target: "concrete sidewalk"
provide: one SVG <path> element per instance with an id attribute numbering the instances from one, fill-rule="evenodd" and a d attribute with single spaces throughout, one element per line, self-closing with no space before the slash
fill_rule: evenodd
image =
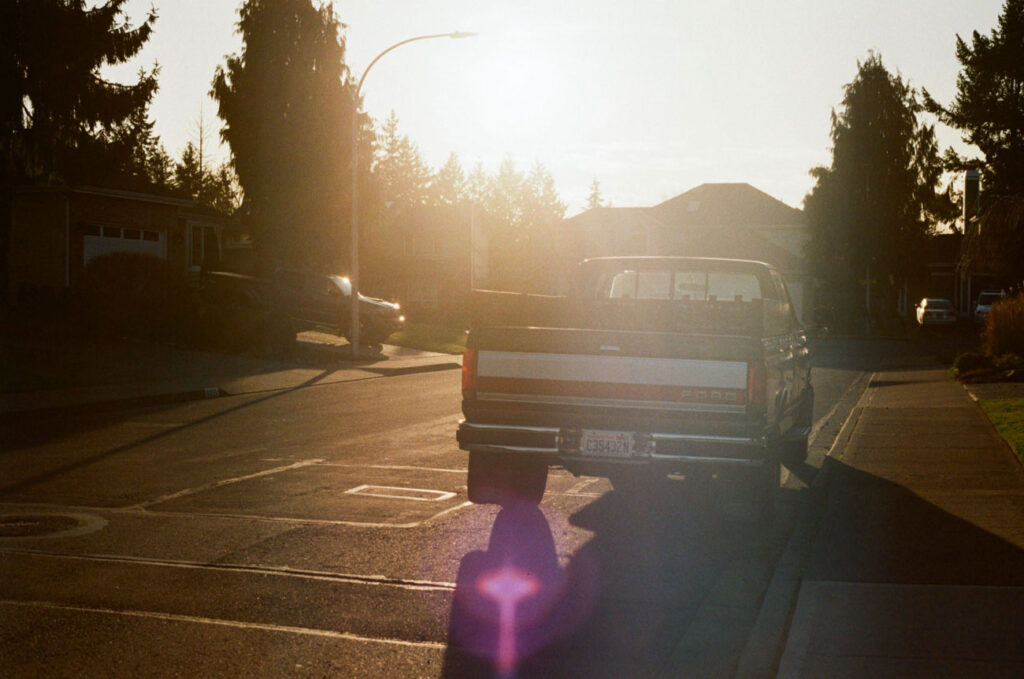
<path id="1" fill-rule="evenodd" d="M 819 509 L 817 532 L 809 531 L 801 584 L 778 673 L 778 677 L 1024 677 L 1024 476 L 1019 462 L 966 391 L 942 370 L 921 369 L 876 373 L 826 462 L 827 486 Z"/>
<path id="2" fill-rule="evenodd" d="M 284 358 L 271 359 L 196 351 L 163 346 L 103 344 L 74 344 L 16 347 L 15 360 L 43 365 L 50 375 L 66 370 L 75 372 L 75 386 L 35 389 L 17 392 L 0 393 L 0 417 L 99 411 L 294 388 L 418 372 L 453 369 L 461 367 L 461 357 L 385 345 L 378 352 L 366 351 L 356 360 L 352 360 L 347 341 L 321 333 L 300 333 L 295 349 Z"/>

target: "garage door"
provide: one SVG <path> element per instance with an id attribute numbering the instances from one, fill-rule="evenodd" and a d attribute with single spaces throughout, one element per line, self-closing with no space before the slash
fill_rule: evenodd
<path id="1" fill-rule="evenodd" d="M 128 252 L 151 255 L 166 260 L 166 233 L 151 230 L 110 227 L 94 227 L 86 230 L 83 239 L 83 264 L 87 264 L 96 257 L 116 252 Z"/>

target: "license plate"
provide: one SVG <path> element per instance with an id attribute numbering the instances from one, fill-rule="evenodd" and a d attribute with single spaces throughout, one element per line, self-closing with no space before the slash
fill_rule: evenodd
<path id="1" fill-rule="evenodd" d="M 580 448 L 583 455 L 599 457 L 632 457 L 632 435 L 628 433 L 586 430 L 582 433 Z"/>

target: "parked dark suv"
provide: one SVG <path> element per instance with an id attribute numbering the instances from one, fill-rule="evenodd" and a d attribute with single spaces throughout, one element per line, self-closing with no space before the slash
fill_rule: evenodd
<path id="1" fill-rule="evenodd" d="M 331 328 L 340 335 L 350 339 L 351 285 L 348 277 L 291 269 L 278 269 L 271 280 L 225 272 L 208 272 L 203 279 L 204 292 L 212 298 L 264 309 L 272 315 L 289 319 L 294 331 L 319 327 Z M 360 294 L 360 340 L 362 344 L 371 345 L 380 344 L 389 336 L 403 327 L 405 319 L 398 304 Z"/>

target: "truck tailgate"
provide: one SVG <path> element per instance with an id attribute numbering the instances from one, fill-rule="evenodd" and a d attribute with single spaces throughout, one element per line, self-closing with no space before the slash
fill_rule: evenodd
<path id="1" fill-rule="evenodd" d="M 512 328 L 487 328 L 470 334 L 470 360 L 475 361 L 475 382 L 463 405 L 468 422 L 499 425 L 527 424 L 556 428 L 575 427 L 636 432 L 738 437 L 750 436 L 749 366 L 763 360 L 760 341 L 749 337 L 691 335 L 671 333 L 516 327 Z"/>

